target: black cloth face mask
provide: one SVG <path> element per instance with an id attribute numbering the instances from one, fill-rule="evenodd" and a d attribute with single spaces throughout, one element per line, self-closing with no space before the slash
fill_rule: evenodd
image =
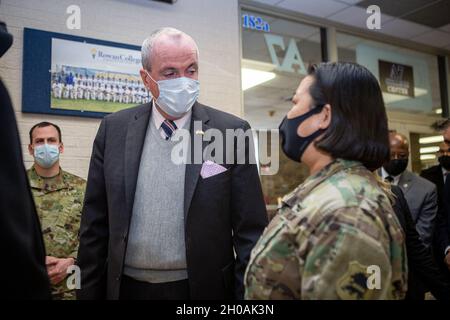
<path id="1" fill-rule="evenodd" d="M 385 164 L 384 163 L 383 167 L 388 174 L 392 176 L 397 176 L 402 173 L 406 170 L 408 164 L 409 158 L 405 158 L 407 159 L 395 159 L 391 160 Z"/>
<path id="2" fill-rule="evenodd" d="M 320 105 L 300 116 L 290 119 L 285 116 L 279 127 L 279 130 L 281 139 L 282 149 L 286 156 L 292 160 L 297 162 L 301 162 L 301 158 L 309 144 L 315 140 L 319 136 L 327 129 L 320 129 L 310 135 L 306 137 L 300 137 L 297 133 L 298 127 L 307 119 L 313 115 L 321 112 L 324 105 Z"/>

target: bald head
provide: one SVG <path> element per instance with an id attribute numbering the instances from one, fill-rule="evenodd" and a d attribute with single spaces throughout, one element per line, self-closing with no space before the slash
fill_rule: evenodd
<path id="1" fill-rule="evenodd" d="M 166 27 L 167 28 L 162 28 L 155 31 L 147 38 L 143 41 L 141 52 L 143 68 L 151 72 L 154 62 L 154 57 L 162 54 L 166 54 L 171 51 L 176 50 L 186 51 L 195 53 L 198 60 L 198 48 L 196 43 L 191 36 L 177 29 Z"/>
<path id="2" fill-rule="evenodd" d="M 404 135 L 397 132 L 390 132 L 389 136 L 390 142 L 391 159 L 409 158 L 409 141 Z"/>
<path id="3" fill-rule="evenodd" d="M 152 33 L 152 35 L 144 41 L 142 48 L 142 59 L 143 69 L 139 70 L 143 82 L 146 87 L 151 93 L 154 100 L 158 99 L 160 95 L 159 81 L 172 80 L 179 78 L 187 78 L 198 81 L 198 49 L 196 43 L 190 36 L 183 32 L 172 28 L 163 28 Z M 177 119 L 170 115 L 159 109 L 162 115 L 167 119 L 173 120 Z"/>

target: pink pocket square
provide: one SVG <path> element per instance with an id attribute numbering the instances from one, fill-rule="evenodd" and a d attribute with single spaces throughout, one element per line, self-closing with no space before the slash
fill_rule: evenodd
<path id="1" fill-rule="evenodd" d="M 209 160 L 208 160 L 203 163 L 200 174 L 203 179 L 205 179 L 216 175 L 224 172 L 227 170 L 226 168 L 220 165 Z"/>

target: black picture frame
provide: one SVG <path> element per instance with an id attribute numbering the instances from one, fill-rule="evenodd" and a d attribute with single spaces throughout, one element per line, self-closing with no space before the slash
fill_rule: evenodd
<path id="1" fill-rule="evenodd" d="M 93 44 L 133 50 L 140 51 L 142 47 L 138 46 L 108 41 L 90 38 L 27 28 L 24 28 L 23 60 L 22 85 L 22 112 L 27 113 L 35 113 L 56 115 L 86 117 L 95 118 L 101 118 L 112 112 L 100 112 L 76 110 L 67 110 L 51 108 L 51 66 L 52 40 L 54 38 Z"/>

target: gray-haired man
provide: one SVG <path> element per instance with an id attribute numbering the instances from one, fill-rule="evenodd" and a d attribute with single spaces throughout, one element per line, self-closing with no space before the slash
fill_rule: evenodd
<path id="1" fill-rule="evenodd" d="M 177 129 L 187 129 L 192 137 L 213 128 L 224 134 L 226 129 L 249 129 L 248 123 L 236 117 L 200 104 L 197 100 L 199 90 L 198 73 L 198 49 L 192 37 L 176 29 L 164 28 L 153 33 L 142 45 L 142 80 L 154 97 L 150 103 L 107 116 L 103 120 L 94 143 L 80 233 L 80 246 L 78 259 L 82 272 L 82 282 L 78 297 L 82 299 L 218 299 L 243 297 L 243 276 L 250 252 L 268 222 L 256 165 L 231 163 L 221 165 L 209 162 L 178 164 L 171 160 L 171 152 L 176 143 L 172 138 Z M 194 132 L 194 122 L 199 123 L 201 129 Z M 242 146 L 248 155 L 250 147 L 248 143 Z M 203 141 L 203 149 L 209 144 Z"/>

